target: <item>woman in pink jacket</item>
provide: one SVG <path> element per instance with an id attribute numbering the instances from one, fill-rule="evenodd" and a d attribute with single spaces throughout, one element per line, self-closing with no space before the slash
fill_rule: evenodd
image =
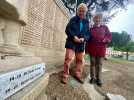
<path id="1" fill-rule="evenodd" d="M 86 47 L 86 53 L 90 55 L 90 77 L 91 77 L 90 81 L 91 85 L 92 83 L 96 83 L 99 86 L 103 85 L 102 84 L 100 76 L 103 58 L 105 57 L 106 50 L 107 44 L 111 41 L 112 37 L 112 36 L 107 26 L 105 25 L 101 25 L 102 19 L 102 14 L 98 14 L 94 16 L 93 21 L 94 19 L 94 24 L 92 28 L 90 29 L 91 35 L 91 39 L 87 42 Z"/>

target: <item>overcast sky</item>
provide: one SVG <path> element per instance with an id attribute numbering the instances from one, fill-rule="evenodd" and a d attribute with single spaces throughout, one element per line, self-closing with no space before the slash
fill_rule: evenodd
<path id="1" fill-rule="evenodd" d="M 117 32 L 126 31 L 133 36 L 134 39 L 134 3 L 133 5 L 129 5 L 127 8 L 127 10 L 124 10 L 118 13 L 115 18 L 114 17 L 108 25 L 111 31 L 113 32 Z"/>

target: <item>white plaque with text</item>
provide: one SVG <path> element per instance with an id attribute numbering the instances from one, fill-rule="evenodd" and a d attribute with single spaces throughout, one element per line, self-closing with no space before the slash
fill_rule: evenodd
<path id="1" fill-rule="evenodd" d="M 15 93 L 29 84 L 35 80 L 43 75 L 45 71 L 45 65 L 43 62 L 42 64 L 38 64 L 34 65 L 21 69 L 10 72 L 3 74 L 0 75 L 0 100 L 3 100 L 9 97 Z"/>

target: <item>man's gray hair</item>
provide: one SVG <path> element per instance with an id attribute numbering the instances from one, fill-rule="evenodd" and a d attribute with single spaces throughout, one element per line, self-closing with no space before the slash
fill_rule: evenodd
<path id="1" fill-rule="evenodd" d="M 95 16 L 99 17 L 98 16 L 102 18 L 103 18 L 103 13 L 102 12 L 98 12 L 94 14 L 93 17 L 97 17 Z"/>

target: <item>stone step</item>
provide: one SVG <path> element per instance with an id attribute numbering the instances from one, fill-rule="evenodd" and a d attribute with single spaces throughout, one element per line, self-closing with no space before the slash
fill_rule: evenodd
<path id="1" fill-rule="evenodd" d="M 7 100 L 35 100 L 38 96 L 46 87 L 48 83 L 49 78 L 49 74 L 44 74 L 43 76 L 32 83 L 24 88 L 24 89 L 21 90 L 14 95 L 8 98 Z M 44 100 L 46 100 L 45 97 Z"/>
<path id="2" fill-rule="evenodd" d="M 31 57 L 25 56 L 27 57 L 8 57 L 7 59 L 1 60 L 0 61 L 0 74 L 1 74 L 13 71 L 15 70 L 24 68 L 31 65 L 38 64 L 42 63 L 42 62 L 41 58 L 37 57 Z"/>
<path id="3" fill-rule="evenodd" d="M 36 57 L 7 57 L 9 58 L 0 61 L 0 100 L 5 100 L 3 99 L 12 100 L 34 100 L 41 92 L 46 86 L 48 83 L 49 78 L 49 74 L 45 72 L 45 65 L 40 58 Z"/>

